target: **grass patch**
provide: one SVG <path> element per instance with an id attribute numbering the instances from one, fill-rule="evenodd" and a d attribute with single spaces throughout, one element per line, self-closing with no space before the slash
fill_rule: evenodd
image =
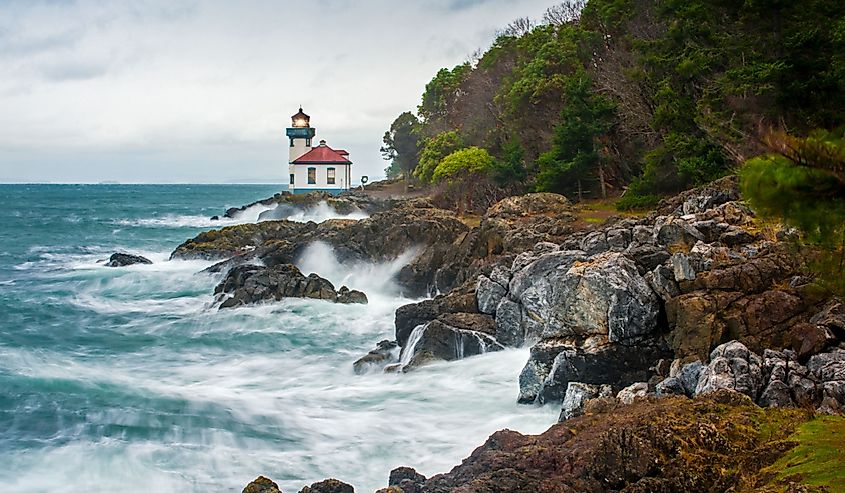
<path id="1" fill-rule="evenodd" d="M 774 464 L 766 470 L 775 474 L 775 481 L 779 483 L 794 482 L 815 486 L 824 486 L 829 493 L 845 492 L 845 418 L 825 415 L 817 417 L 800 425 L 789 439 L 799 444 L 783 456 Z"/>

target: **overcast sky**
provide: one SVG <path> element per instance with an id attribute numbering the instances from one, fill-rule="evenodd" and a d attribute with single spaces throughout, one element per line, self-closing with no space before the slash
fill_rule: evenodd
<path id="1" fill-rule="evenodd" d="M 177 1 L 0 1 L 0 182 L 273 182 L 285 180 L 288 148 L 283 133 L 300 104 L 311 117 L 318 136 L 331 146 L 350 150 L 356 175 L 382 176 L 385 164 L 378 151 L 384 131 L 400 112 L 416 108 L 425 85 L 440 67 L 451 67 L 466 60 L 475 49 L 488 47 L 497 31 L 521 15 L 537 19 L 555 0 L 445 0 Z"/>

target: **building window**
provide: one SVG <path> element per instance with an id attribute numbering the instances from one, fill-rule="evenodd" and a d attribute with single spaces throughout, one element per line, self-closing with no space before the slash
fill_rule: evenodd
<path id="1" fill-rule="evenodd" d="M 292 138 L 290 138 L 290 147 L 294 147 L 294 139 Z"/>
<path id="2" fill-rule="evenodd" d="M 290 176 L 290 184 L 292 185 L 294 184 L 294 180 L 295 174 L 291 173 Z"/>
<path id="3" fill-rule="evenodd" d="M 316 168 L 308 168 L 307 171 L 307 184 L 312 185 L 316 184 Z"/>
<path id="4" fill-rule="evenodd" d="M 305 146 L 307 147 L 311 147 L 311 143 L 312 139 L 310 138 L 306 138 Z"/>
<path id="5" fill-rule="evenodd" d="M 327 184 L 334 185 L 335 183 L 335 168 L 327 168 Z"/>

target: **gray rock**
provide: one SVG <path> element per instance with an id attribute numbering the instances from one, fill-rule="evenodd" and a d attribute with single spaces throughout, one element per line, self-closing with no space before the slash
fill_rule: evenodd
<path id="1" fill-rule="evenodd" d="M 396 341 L 383 340 L 376 344 L 376 348 L 372 350 L 366 355 L 360 358 L 353 363 L 353 369 L 356 374 L 363 374 L 373 369 L 379 369 L 383 370 L 385 366 L 398 361 L 399 351 L 399 347 Z"/>
<path id="2" fill-rule="evenodd" d="M 575 382 L 570 382 L 567 387 L 560 411 L 559 422 L 579 416 L 583 415 L 586 401 L 598 397 L 600 393 L 600 386 Z"/>
<path id="3" fill-rule="evenodd" d="M 723 388 L 737 391 L 751 397 L 755 402 L 762 386 L 762 362 L 759 356 L 748 350 L 746 346 L 737 341 L 732 341 L 716 347 L 710 355 L 711 361 L 702 371 L 695 391 L 695 395 L 707 394 Z"/>
<path id="4" fill-rule="evenodd" d="M 689 258 L 686 254 L 678 252 L 672 255 L 671 260 L 673 270 L 674 278 L 677 282 L 686 281 L 695 281 L 696 273 L 691 264 Z"/>
<path id="5" fill-rule="evenodd" d="M 669 218 L 664 224 L 657 226 L 655 235 L 658 245 L 668 246 L 673 245 L 684 245 L 690 247 L 700 240 L 704 240 L 703 236 L 698 230 L 682 219 L 676 218 Z"/>
<path id="6" fill-rule="evenodd" d="M 525 341 L 525 336 L 522 321 L 521 305 L 518 304 L 506 298 L 501 300 L 495 312 L 495 322 L 496 326 L 495 337 L 502 344 L 508 347 L 521 347 Z"/>
<path id="7" fill-rule="evenodd" d="M 511 277 L 511 273 L 510 269 L 505 267 L 501 265 L 497 265 L 497 266 L 493 268 L 489 276 L 490 280 L 506 288 L 509 285 Z"/>
<path id="8" fill-rule="evenodd" d="M 607 251 L 609 247 L 606 235 L 603 231 L 599 231 L 588 234 L 581 242 L 581 249 L 589 255 L 593 255 Z"/>
<path id="9" fill-rule="evenodd" d="M 528 404 L 536 402 L 542 392 L 545 380 L 547 379 L 557 356 L 563 351 L 568 348 L 572 348 L 572 344 L 561 341 L 550 340 L 540 342 L 531 347 L 529 359 L 519 375 L 519 386 L 520 390 L 518 400 L 519 404 Z"/>
<path id="10" fill-rule="evenodd" d="M 105 265 L 109 267 L 119 267 L 137 264 L 152 264 L 152 261 L 142 256 L 134 255 L 123 253 L 113 253 Z"/>
<path id="11" fill-rule="evenodd" d="M 787 378 L 786 384 L 790 389 L 792 399 L 796 406 L 801 407 L 812 408 L 818 405 L 820 398 L 820 390 L 813 380 L 797 373 L 790 373 Z"/>
<path id="12" fill-rule="evenodd" d="M 806 367 L 818 381 L 825 382 L 839 380 L 845 380 L 845 350 L 840 349 L 830 352 L 817 354 L 812 356 L 807 363 Z"/>
<path id="13" fill-rule="evenodd" d="M 823 383 L 822 401 L 818 409 L 821 412 L 833 414 L 841 414 L 845 413 L 845 381 L 838 380 L 840 381 L 832 381 Z"/>
<path id="14" fill-rule="evenodd" d="M 645 225 L 637 225 L 632 228 L 632 245 L 642 246 L 654 244 L 654 237 L 653 228 Z"/>
<path id="15" fill-rule="evenodd" d="M 589 384 L 611 384 L 618 387 L 645 380 L 649 377 L 649 370 L 659 359 L 668 357 L 672 354 L 663 346 L 653 343 L 643 343 L 636 346 L 631 346 L 615 343 L 594 344 L 589 339 L 578 346 L 570 344 L 549 345 L 557 351 L 550 365 L 548 357 L 552 352 L 544 352 L 544 361 L 536 362 L 534 348 L 532 348 L 532 356 L 523 371 L 526 376 L 532 373 L 535 379 L 547 374 L 538 386 L 535 380 L 530 381 L 531 389 L 523 387 L 523 377 L 520 378 L 521 396 L 533 396 L 537 402 L 542 403 L 562 400 L 569 383 L 574 381 Z"/>
<path id="16" fill-rule="evenodd" d="M 719 236 L 719 241 L 728 246 L 743 245 L 755 241 L 756 237 L 744 229 L 737 226 L 729 226 L 726 231 Z"/>
<path id="17" fill-rule="evenodd" d="M 414 469 L 409 467 L 400 467 L 393 469 L 390 473 L 388 483 L 389 486 L 399 486 L 404 481 L 410 481 L 415 485 L 421 485 L 426 481 L 426 477 L 418 472 Z"/>
<path id="18" fill-rule="evenodd" d="M 421 336 L 415 344 L 408 344 L 401 349 L 400 360 L 403 364 L 403 369 L 411 369 L 432 361 L 440 360 L 451 361 L 499 350 L 505 348 L 490 335 L 482 332 L 463 329 L 448 325 L 439 319 L 425 325 Z"/>
<path id="19" fill-rule="evenodd" d="M 630 230 L 626 229 L 613 229 L 607 232 L 606 242 L 610 250 L 617 251 L 623 251 L 632 243 L 632 234 Z"/>
<path id="20" fill-rule="evenodd" d="M 681 294 L 680 288 L 679 288 L 672 270 L 664 265 L 659 265 L 652 270 L 646 273 L 644 277 L 652 289 L 665 301 L 667 301 Z"/>
<path id="21" fill-rule="evenodd" d="M 632 404 L 636 398 L 645 397 L 648 393 L 648 384 L 645 382 L 636 382 L 622 389 L 616 396 L 624 405 Z"/>
<path id="22" fill-rule="evenodd" d="M 655 386 L 656 395 L 660 396 L 671 395 L 686 395 L 686 391 L 684 386 L 680 379 L 676 377 L 667 377 Z"/>
<path id="23" fill-rule="evenodd" d="M 690 396 L 694 395 L 702 371 L 704 366 L 699 360 L 686 364 L 681 367 L 678 378 L 679 378 L 685 391 L 686 395 Z"/>
<path id="24" fill-rule="evenodd" d="M 561 251 L 544 255 L 514 275 L 510 287 L 510 296 L 521 303 L 523 310 L 522 321 L 526 338 L 585 337 L 592 335 L 607 335 L 610 341 L 632 343 L 635 338 L 649 334 L 655 329 L 659 306 L 657 296 L 637 270 L 633 262 L 624 255 L 610 252 L 598 255 L 587 261 L 580 252 Z"/>
<path id="25" fill-rule="evenodd" d="M 783 380 L 771 380 L 763 391 L 758 401 L 759 405 L 766 407 L 792 407 L 794 404 L 790 387 Z"/>
<path id="26" fill-rule="evenodd" d="M 505 287 L 493 281 L 484 275 L 479 275 L 477 282 L 476 293 L 478 308 L 480 312 L 493 315 L 496 311 L 497 307 L 508 292 Z"/>

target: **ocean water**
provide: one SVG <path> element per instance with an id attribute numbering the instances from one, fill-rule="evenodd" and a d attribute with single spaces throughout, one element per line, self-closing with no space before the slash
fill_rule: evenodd
<path id="1" fill-rule="evenodd" d="M 313 245 L 300 260 L 301 268 L 369 293 L 369 305 L 336 305 L 320 301 L 294 300 L 221 312 L 210 306 L 217 276 L 200 273 L 209 263 L 197 261 L 168 261 L 169 253 L 182 241 L 212 227 L 256 220 L 262 208 L 249 209 L 241 217 L 221 223 L 207 219 L 223 210 L 272 195 L 277 187 L 257 185 L 0 185 L 0 440 L 0 492 L 117 490 L 129 492 L 238 491 L 260 473 L 275 479 L 287 493 L 325 477 L 338 477 L 364 493 L 385 486 L 389 470 L 407 464 L 428 475 L 449 470 L 497 429 L 507 428 L 537 434 L 556 420 L 556 409 L 515 405 L 518 373 L 528 357 L 527 350 L 510 350 L 427 367 L 408 374 L 353 374 L 352 363 L 381 339 L 392 338 L 394 308 L 413 300 L 403 299 L 390 278 L 407 258 L 383 265 L 340 265 L 326 245 Z M 146 255 L 154 264 L 111 269 L 99 263 L 117 250 Z M 318 208 L 297 219 L 326 219 L 332 212 Z"/>

